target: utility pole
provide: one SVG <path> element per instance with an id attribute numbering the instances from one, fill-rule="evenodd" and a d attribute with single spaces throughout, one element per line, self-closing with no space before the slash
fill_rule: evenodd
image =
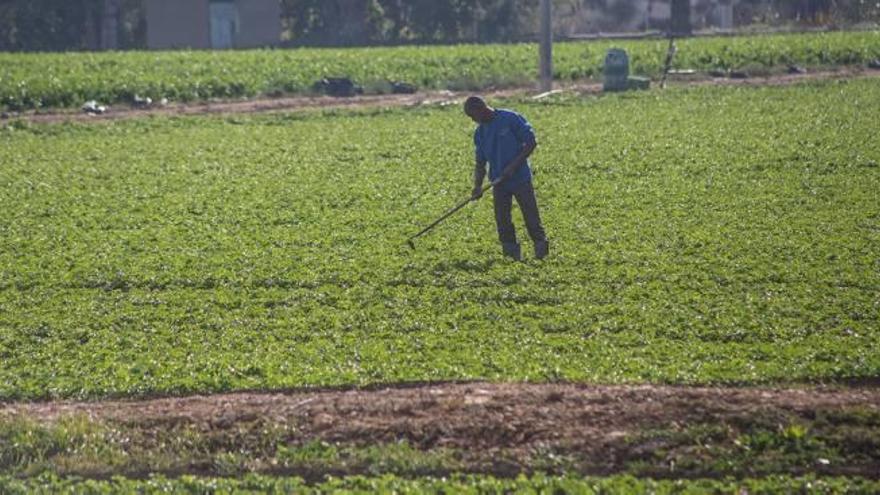
<path id="1" fill-rule="evenodd" d="M 552 11 L 551 6 L 552 0 L 541 0 L 540 8 L 541 12 L 540 58 L 540 88 L 542 92 L 547 92 L 552 90 L 553 83 L 552 56 Z"/>

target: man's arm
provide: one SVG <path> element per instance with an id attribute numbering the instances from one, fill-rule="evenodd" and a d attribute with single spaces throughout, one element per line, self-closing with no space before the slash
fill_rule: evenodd
<path id="1" fill-rule="evenodd" d="M 482 186 L 486 173 L 486 161 L 477 159 L 475 164 L 474 177 L 474 188 L 472 194 L 472 200 L 478 200 L 482 195 Z"/>
<path id="2" fill-rule="evenodd" d="M 501 180 L 506 180 L 513 176 L 516 171 L 522 166 L 537 147 L 537 141 L 531 140 L 524 144 L 520 152 L 504 169 L 501 176 Z"/>
<path id="3" fill-rule="evenodd" d="M 516 172 L 528 159 L 537 146 L 537 142 L 534 130 L 529 122 L 523 116 L 516 114 L 515 118 L 512 122 L 511 129 L 518 140 L 522 145 L 521 149 L 517 156 L 508 164 L 507 164 L 502 172 L 501 180 L 506 180 L 513 176 Z"/>

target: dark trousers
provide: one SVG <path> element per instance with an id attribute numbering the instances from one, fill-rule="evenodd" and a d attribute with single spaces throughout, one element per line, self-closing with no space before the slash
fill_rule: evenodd
<path id="1" fill-rule="evenodd" d="M 507 191 L 499 187 L 493 187 L 494 206 L 496 222 L 499 239 L 502 243 L 517 243 L 515 230 L 512 220 L 512 201 L 515 197 L 522 213 L 529 235 L 534 242 L 546 241 L 546 235 L 540 219 L 535 193 L 531 180 L 525 184 L 518 186 L 512 191 Z"/>

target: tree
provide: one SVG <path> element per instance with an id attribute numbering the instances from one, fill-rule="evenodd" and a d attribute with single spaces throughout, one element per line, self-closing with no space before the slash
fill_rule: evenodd
<path id="1" fill-rule="evenodd" d="M 100 48 L 106 50 L 115 50 L 119 48 L 119 36 L 120 4 L 120 0 L 104 0 L 104 2 L 101 18 L 101 31 Z"/>
<path id="2" fill-rule="evenodd" d="M 141 0 L 0 0 L 0 51 L 44 51 L 89 50 L 108 48 L 125 48 L 142 46 L 145 33 Z"/>
<path id="3" fill-rule="evenodd" d="M 671 21 L 670 26 L 672 35 L 685 36 L 692 34 L 691 22 L 690 19 L 691 9 L 690 0 L 671 0 Z"/>
<path id="4" fill-rule="evenodd" d="M 383 12 L 379 0 L 282 0 L 282 15 L 293 39 L 299 44 L 330 45 L 359 45 L 374 42 L 379 35 Z"/>
<path id="5" fill-rule="evenodd" d="M 515 41 L 528 37 L 534 37 L 538 31 L 538 14 L 539 0 L 481 0 L 482 8 L 485 13 L 479 21 L 478 41 L 486 42 Z"/>
<path id="6" fill-rule="evenodd" d="M 405 8 L 408 22 L 408 30 L 418 39 L 424 41 L 445 41 L 460 40 L 469 36 L 475 17 L 477 4 L 477 0 L 413 0 L 408 2 Z"/>
<path id="7" fill-rule="evenodd" d="M 798 19 L 814 24 L 818 24 L 822 23 L 830 18 L 832 8 L 834 2 L 831 0 L 802 0 L 798 2 Z"/>
<path id="8" fill-rule="evenodd" d="M 537 32 L 537 0 L 282 0 L 284 23 L 288 31 L 288 37 L 298 44 L 340 45 L 417 42 L 504 41 L 533 37 Z"/>
<path id="9" fill-rule="evenodd" d="M 117 0 L 119 3 L 119 12 L 117 29 L 118 37 L 118 44 L 120 49 L 146 49 L 146 18 L 143 0 Z"/>
<path id="10" fill-rule="evenodd" d="M 368 22 L 369 18 L 368 13 L 371 2 L 367 0 L 321 0 L 320 5 L 320 16 L 323 28 L 323 35 L 344 45 L 350 45 L 365 44 L 369 39 L 370 28 Z"/>

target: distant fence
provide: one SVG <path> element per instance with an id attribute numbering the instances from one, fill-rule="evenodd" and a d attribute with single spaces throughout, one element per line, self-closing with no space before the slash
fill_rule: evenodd
<path id="1" fill-rule="evenodd" d="M 880 26 L 848 28 L 816 27 L 780 28 L 764 28 L 714 29 L 696 30 L 688 37 L 723 37 L 773 35 L 786 34 L 810 34 L 830 32 L 865 32 L 880 31 Z M 657 30 L 637 32 L 605 32 L 563 35 L 554 35 L 554 41 L 585 41 L 659 39 L 668 37 L 668 32 Z M 527 41 L 536 41 L 536 36 Z"/>

